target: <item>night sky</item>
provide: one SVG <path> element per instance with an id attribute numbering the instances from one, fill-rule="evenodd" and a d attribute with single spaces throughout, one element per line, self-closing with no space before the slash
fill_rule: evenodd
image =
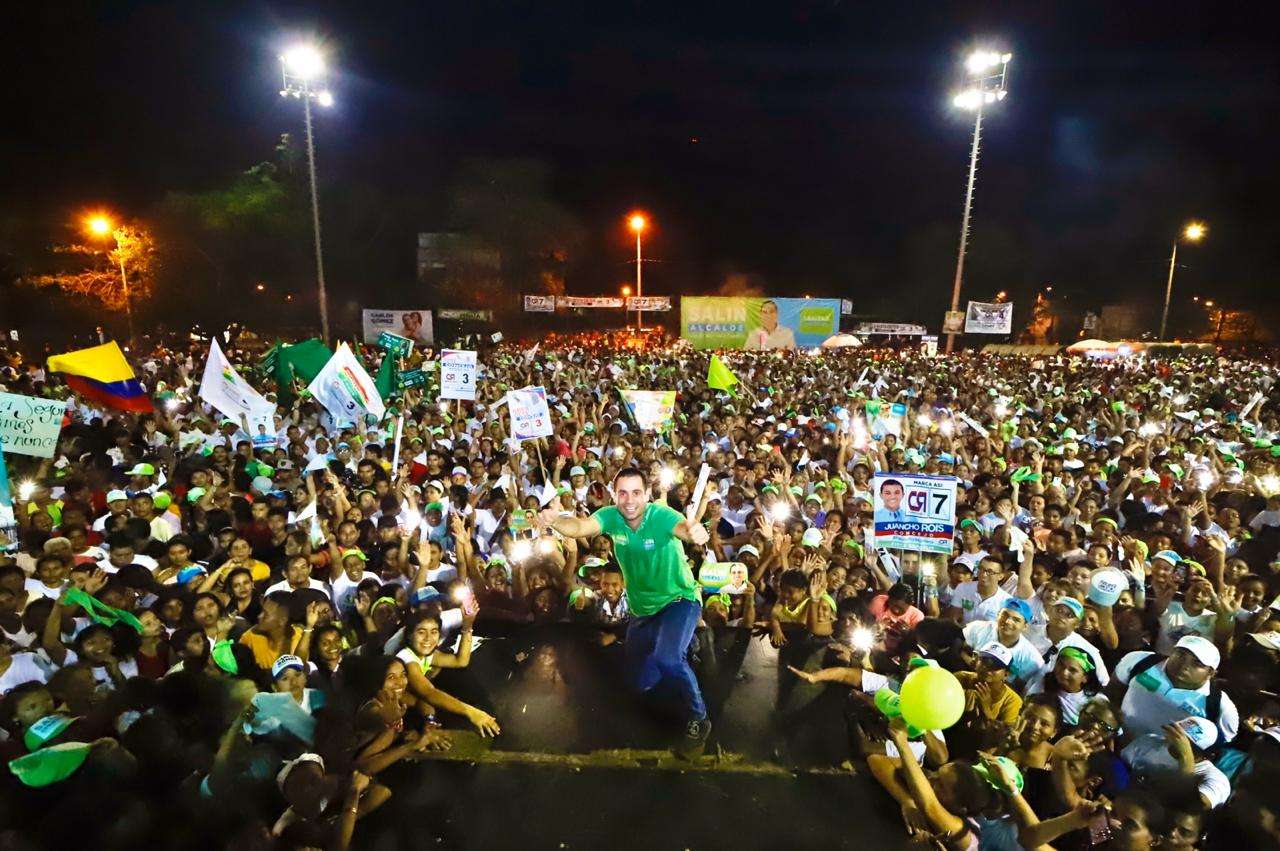
<path id="1" fill-rule="evenodd" d="M 950 290 L 972 122 L 950 106 L 965 52 L 981 42 L 1013 51 L 1008 100 L 988 115 L 965 296 L 984 298 L 1003 288 L 1022 299 L 1047 283 L 1080 305 L 1162 294 L 1171 238 L 1190 217 L 1209 222 L 1210 238 L 1183 254 L 1177 289 L 1240 304 L 1273 289 L 1280 252 L 1280 172 L 1275 165 L 1280 95 L 1280 36 L 1244 3 L 1235 14 L 1217 4 L 1046 4 L 786 2 L 370 2 L 358 3 L 47 3 L 10 11 L 1 204 L 56 231 L 85 202 L 142 212 L 170 190 L 206 189 L 266 157 L 281 132 L 300 132 L 299 110 L 279 97 L 279 53 L 294 35 L 317 34 L 328 45 L 338 106 L 317 125 L 323 182 L 367 181 L 422 198 L 437 220 L 402 224 L 408 232 L 442 228 L 446 187 L 465 157 L 533 157 L 553 166 L 555 196 L 588 227 L 587 261 L 567 284 L 574 293 L 610 292 L 629 275 L 624 215 L 635 206 L 651 212 L 657 226 L 647 250 L 662 262 L 647 270 L 647 293 L 712 292 L 731 276 L 747 275 L 774 295 L 844 296 L 880 318 L 938 323 Z M 402 245 L 406 281 L 413 280 L 414 244 Z"/>

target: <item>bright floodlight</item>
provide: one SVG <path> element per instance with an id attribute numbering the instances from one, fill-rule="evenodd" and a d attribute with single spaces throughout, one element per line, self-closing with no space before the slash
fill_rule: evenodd
<path id="1" fill-rule="evenodd" d="M 317 96 L 317 103 L 322 107 L 330 107 L 334 105 L 334 99 L 332 93 L 327 90 L 320 92 Z"/>
<path id="2" fill-rule="evenodd" d="M 300 45 L 289 49 L 281 56 L 281 60 L 287 73 L 302 80 L 313 80 L 323 74 L 325 67 L 323 56 L 316 48 L 310 45 Z"/>
<path id="3" fill-rule="evenodd" d="M 633 214 L 629 219 L 629 227 L 634 231 L 638 233 L 644 230 L 647 225 L 647 220 L 643 214 Z"/>
<path id="4" fill-rule="evenodd" d="M 975 74 L 979 74 L 1003 62 L 1010 61 L 1000 54 L 986 51 L 976 51 L 970 55 L 966 61 L 966 66 L 970 73 Z"/>
<path id="5" fill-rule="evenodd" d="M 1183 234 L 1186 239 L 1190 241 L 1197 241 L 1204 237 L 1207 230 L 1206 225 L 1196 222 L 1187 225 Z"/>
<path id="6" fill-rule="evenodd" d="M 106 236 L 112 231 L 112 223 L 107 217 L 100 215 L 90 217 L 86 222 L 86 226 L 91 233 L 96 236 Z"/>
<path id="7" fill-rule="evenodd" d="M 968 89 L 955 96 L 953 103 L 956 107 L 969 110 L 976 109 L 983 103 L 983 93 L 977 89 Z"/>

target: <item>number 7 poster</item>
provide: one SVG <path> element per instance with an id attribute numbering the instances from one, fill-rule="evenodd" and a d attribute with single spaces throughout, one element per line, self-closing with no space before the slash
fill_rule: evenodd
<path id="1" fill-rule="evenodd" d="M 955 477 L 884 473 L 875 473 L 873 484 L 875 542 L 877 547 L 916 550 L 950 555 L 954 535 L 957 481 Z"/>

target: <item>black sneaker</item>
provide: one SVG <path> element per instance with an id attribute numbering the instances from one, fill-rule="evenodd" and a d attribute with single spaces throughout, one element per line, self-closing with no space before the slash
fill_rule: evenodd
<path id="1" fill-rule="evenodd" d="M 686 760 L 693 761 L 702 755 L 711 729 L 711 723 L 708 718 L 688 721 L 685 733 L 681 740 L 673 750 L 676 756 Z"/>

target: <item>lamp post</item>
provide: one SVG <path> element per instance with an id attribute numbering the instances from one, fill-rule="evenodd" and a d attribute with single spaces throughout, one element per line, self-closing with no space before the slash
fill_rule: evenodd
<path id="1" fill-rule="evenodd" d="M 314 141 L 313 136 L 311 102 L 315 100 L 321 107 L 331 107 L 334 101 L 331 93 L 320 84 L 325 72 L 324 58 L 316 47 L 309 45 L 300 45 L 289 49 L 280 57 L 283 71 L 283 84 L 280 94 L 285 97 L 291 96 L 302 100 L 304 112 L 316 261 L 318 297 L 323 341 L 329 345 L 330 333 L 322 252 Z"/>
<path id="2" fill-rule="evenodd" d="M 124 253 L 120 250 L 120 238 L 118 232 L 109 218 L 103 215 L 96 215 L 90 217 L 86 222 L 86 228 L 91 236 L 101 239 L 111 236 L 115 241 L 127 317 L 129 346 L 133 346 L 134 336 L 131 297 L 124 260 Z"/>
<path id="3" fill-rule="evenodd" d="M 978 159 L 984 107 L 1002 100 L 1007 96 L 1006 85 L 1007 66 L 1012 58 L 1011 54 L 979 50 L 970 55 L 966 61 L 966 88 L 953 99 L 954 106 L 975 112 L 975 120 L 957 261 L 950 309 L 953 313 L 958 310 L 969 231 L 969 226 Z M 945 352 L 949 354 L 954 350 L 955 332 L 947 334 Z"/>
<path id="4" fill-rule="evenodd" d="M 1186 225 L 1180 233 L 1173 241 L 1167 280 L 1166 290 L 1160 327 L 1159 340 L 1166 341 L 1167 320 L 1169 311 L 1178 247 L 1180 240 L 1185 240 L 1190 243 L 1199 242 L 1208 230 L 1203 223 L 1193 222 Z"/>
<path id="5" fill-rule="evenodd" d="M 628 222 L 630 228 L 636 235 L 636 299 L 643 298 L 642 263 L 642 234 L 647 226 L 647 219 L 643 214 L 635 213 L 630 216 Z M 636 313 L 637 331 L 641 330 L 643 326 L 642 317 L 642 311 L 638 305 Z"/>

